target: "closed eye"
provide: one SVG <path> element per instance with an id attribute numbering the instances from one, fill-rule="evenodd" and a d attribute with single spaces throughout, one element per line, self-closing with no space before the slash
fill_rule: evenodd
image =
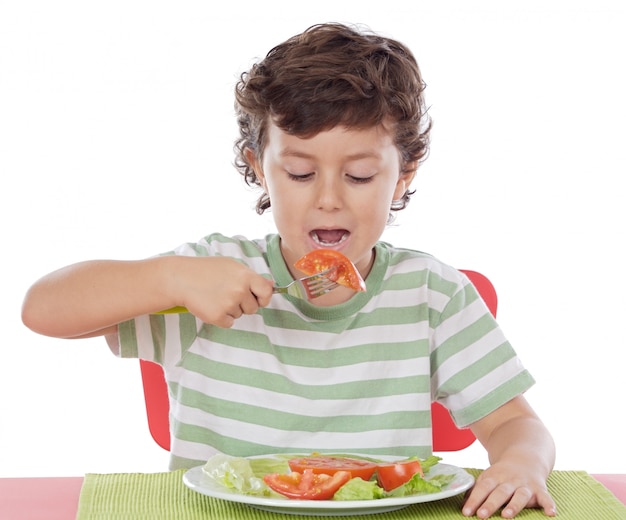
<path id="1" fill-rule="evenodd" d="M 351 175 L 347 175 L 351 182 L 353 182 L 357 184 L 365 184 L 371 182 L 374 178 L 373 174 L 372 176 L 364 177 L 360 177 Z"/>
<path id="2" fill-rule="evenodd" d="M 312 178 L 314 174 L 313 172 L 309 173 L 301 174 L 294 174 L 287 172 L 288 178 L 297 182 L 302 182 L 308 180 Z"/>

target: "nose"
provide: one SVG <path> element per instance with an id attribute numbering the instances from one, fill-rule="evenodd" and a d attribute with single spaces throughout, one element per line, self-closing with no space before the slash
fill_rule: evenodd
<path id="1" fill-rule="evenodd" d="M 316 195 L 317 199 L 317 208 L 326 211 L 333 211 L 342 208 L 342 196 L 340 183 L 332 178 L 320 178 L 317 184 L 317 191 Z"/>

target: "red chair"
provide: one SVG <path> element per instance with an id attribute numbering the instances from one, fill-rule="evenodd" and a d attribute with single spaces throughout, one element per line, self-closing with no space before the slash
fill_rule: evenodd
<path id="1" fill-rule="evenodd" d="M 169 406 L 167 387 L 161 366 L 152 362 L 140 360 L 140 364 L 147 416 L 150 433 L 157 444 L 167 451 L 170 449 Z M 458 451 L 467 447 L 476 440 L 470 429 L 457 429 L 447 409 L 438 403 L 432 403 L 433 452 Z M 483 275 L 474 271 L 462 270 L 472 282 L 494 316 L 496 315 L 497 305 L 497 295 L 495 289 L 489 280 Z"/>

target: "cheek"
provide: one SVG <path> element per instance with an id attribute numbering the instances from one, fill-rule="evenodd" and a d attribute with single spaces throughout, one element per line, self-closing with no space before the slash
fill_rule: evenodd
<path id="1" fill-rule="evenodd" d="M 275 218 L 279 218 L 283 216 L 287 216 L 292 219 L 300 213 L 301 213 L 307 201 L 305 199 L 307 193 L 294 194 L 291 192 L 284 186 L 269 184 L 269 190 L 267 192 L 270 198 L 272 211 Z"/>
<path id="2" fill-rule="evenodd" d="M 372 191 L 367 197 L 362 200 L 361 205 L 367 207 L 374 214 L 378 215 L 382 214 L 387 215 L 390 209 L 391 203 L 394 197 L 394 190 L 387 186 L 380 188 Z"/>
<path id="3" fill-rule="evenodd" d="M 360 201 L 358 207 L 354 208 L 356 213 L 360 216 L 360 220 L 364 223 L 368 229 L 375 233 L 381 232 L 386 226 L 388 222 L 390 209 L 390 202 L 388 202 L 386 194 L 378 194 L 377 196 L 368 198 Z"/>

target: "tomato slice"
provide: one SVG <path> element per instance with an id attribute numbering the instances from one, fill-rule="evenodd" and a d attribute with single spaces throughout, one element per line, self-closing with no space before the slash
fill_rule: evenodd
<path id="1" fill-rule="evenodd" d="M 378 467 L 375 463 L 364 460 L 346 457 L 332 456 L 310 456 L 306 457 L 296 458 L 288 460 L 288 464 L 291 470 L 297 472 L 302 472 L 306 470 L 310 470 L 317 474 L 322 474 L 333 475 L 339 472 L 349 472 L 352 478 L 359 477 L 366 481 L 370 479 Z"/>
<path id="2" fill-rule="evenodd" d="M 316 474 L 310 469 L 306 469 L 302 472 L 293 471 L 287 474 L 279 473 L 268 474 L 263 477 L 264 481 L 270 488 L 279 493 L 292 499 L 309 500 L 327 500 L 331 499 L 339 488 L 349 481 L 352 477 L 350 473 L 346 471 L 337 471 L 333 475 L 323 474 Z"/>
<path id="3" fill-rule="evenodd" d="M 338 283 L 357 291 L 365 291 L 366 287 L 363 279 L 353 263 L 344 255 L 336 250 L 326 249 L 318 249 L 310 252 L 299 259 L 294 265 L 298 269 L 308 275 L 312 275 L 335 266 L 336 269 L 327 276 L 329 278 Z"/>
<path id="4" fill-rule="evenodd" d="M 378 485 L 386 491 L 390 491 L 407 482 L 418 472 L 423 477 L 423 471 L 419 460 L 408 460 L 396 462 L 379 464 L 377 468 L 377 479 Z"/>

